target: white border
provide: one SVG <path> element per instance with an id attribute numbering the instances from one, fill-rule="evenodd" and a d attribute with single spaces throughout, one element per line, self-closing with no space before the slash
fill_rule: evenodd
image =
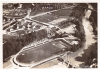
<path id="1" fill-rule="evenodd" d="M 3 46 L 2 46 L 2 3 L 32 3 L 33 2 L 33 3 L 98 3 L 98 31 L 100 30 L 99 26 L 100 26 L 100 24 L 99 24 L 99 17 L 100 17 L 100 14 L 99 13 L 100 13 L 99 7 L 100 7 L 100 1 L 99 0 L 23 0 L 23 1 L 22 0 L 2 0 L 0 1 L 0 15 L 1 17 L 0 18 L 1 19 L 0 22 L 1 24 L 0 24 L 0 32 L 1 32 L 1 34 L 0 34 L 0 43 L 1 43 L 1 45 L 0 45 L 0 71 L 2 69 L 3 70 L 3 64 L 2 64 L 3 62 L 2 61 L 3 59 L 2 59 L 3 54 L 2 53 L 3 53 L 3 49 L 2 48 Z M 94 71 L 94 70 L 99 70 L 100 67 L 99 65 L 100 65 L 100 61 L 98 61 L 98 69 L 89 69 L 89 70 Z M 100 59 L 99 53 L 100 54 L 100 52 L 99 52 L 100 50 L 99 50 L 100 49 L 98 44 L 98 60 Z M 87 69 L 67 69 L 72 71 L 72 70 L 87 70 Z M 63 71 L 63 70 L 66 70 L 66 69 L 62 69 L 62 68 L 57 69 L 58 71 Z M 43 70 L 43 71 L 47 69 L 40 69 L 40 70 Z M 98 37 L 98 42 L 99 42 L 100 39 L 99 39 L 99 37 Z M 100 35 L 100 33 L 98 32 L 98 36 Z M 49 69 L 51 71 L 52 69 Z M 99 43 L 98 43 L 99 44 Z M 9 70 L 10 70 L 10 69 Z M 33 69 L 32 69 L 33 70 Z M 36 69 L 35 69 L 36 70 Z M 53 69 L 54 70 L 54 69 Z"/>

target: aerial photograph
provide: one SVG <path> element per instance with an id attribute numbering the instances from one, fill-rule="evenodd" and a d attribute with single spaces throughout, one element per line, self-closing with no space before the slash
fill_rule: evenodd
<path id="1" fill-rule="evenodd" d="M 37 69 L 41 68 L 45 69 L 56 68 L 82 68 L 98 68 L 98 33 L 97 20 L 98 22 L 97 16 L 98 10 L 98 3 L 2 3 L 2 28 L 3 34 L 2 32 L 3 38 L 3 43 L 2 41 L 3 47 L 3 54 L 2 52 L 3 58 L 3 69 Z"/>

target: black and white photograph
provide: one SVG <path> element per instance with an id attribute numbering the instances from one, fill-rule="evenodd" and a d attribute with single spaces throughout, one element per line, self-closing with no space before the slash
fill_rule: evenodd
<path id="1" fill-rule="evenodd" d="M 27 3 L 15 2 L 17 3 L 2 3 L 2 37 L 3 42 L 2 40 L 3 47 L 2 45 L 3 54 L 2 52 L 3 59 L 2 61 L 3 69 L 37 69 L 44 68 L 42 69 L 61 68 L 66 68 L 70 69 L 71 68 L 76 69 L 83 68 L 81 69 L 88 68 L 98 68 L 98 20 L 98 3 L 89 2 L 87 3 L 83 2 L 73 3 L 66 2 L 62 3 L 57 2 L 55 3 L 37 3 L 33 2 Z"/>

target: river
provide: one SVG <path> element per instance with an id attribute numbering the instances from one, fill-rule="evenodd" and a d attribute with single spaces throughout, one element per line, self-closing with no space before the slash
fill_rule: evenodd
<path id="1" fill-rule="evenodd" d="M 71 64 L 74 66 L 79 67 L 80 67 L 80 64 L 84 63 L 84 62 L 77 60 L 76 61 L 76 57 L 82 57 L 83 53 L 84 55 L 84 50 L 88 49 L 90 45 L 91 45 L 96 42 L 98 41 L 94 39 L 95 36 L 93 32 L 93 27 L 91 26 L 91 22 L 88 20 L 86 19 L 89 18 L 91 14 L 91 10 L 87 10 L 85 15 L 82 20 L 82 24 L 84 27 L 85 33 L 86 37 L 85 35 L 86 43 L 85 41 L 84 46 L 75 52 L 71 54 L 68 55 L 68 60 L 70 63 Z M 58 68 L 59 66 L 62 67 L 66 68 L 66 66 L 65 65 L 60 63 L 61 64 L 56 65 L 52 67 L 49 68 Z M 93 7 L 89 4 L 88 3 L 88 8 L 93 9 Z M 67 57 L 66 56 L 66 58 L 67 58 Z"/>

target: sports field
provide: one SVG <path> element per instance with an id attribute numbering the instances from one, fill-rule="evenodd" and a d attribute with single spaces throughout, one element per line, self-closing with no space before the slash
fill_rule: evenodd
<path id="1" fill-rule="evenodd" d="M 49 42 L 49 43 L 39 46 L 33 49 L 27 50 L 27 51 L 23 51 L 23 52 L 21 52 L 17 57 L 16 60 L 21 63 L 31 63 L 31 62 L 38 62 L 51 57 L 53 56 L 56 55 L 62 52 L 62 49 L 64 46 L 59 46 L 60 47 L 56 46 L 57 44 L 54 44 L 53 42 Z M 60 48 L 61 47 L 61 48 Z"/>

